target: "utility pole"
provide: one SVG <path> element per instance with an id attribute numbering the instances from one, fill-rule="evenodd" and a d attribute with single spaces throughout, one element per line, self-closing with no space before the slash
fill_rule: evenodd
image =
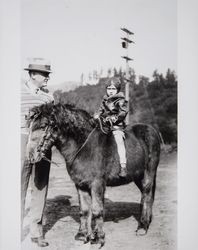
<path id="1" fill-rule="evenodd" d="M 134 43 L 133 41 L 129 39 L 130 34 L 131 35 L 134 35 L 134 33 L 129 30 L 125 28 L 121 28 L 121 30 L 125 32 L 125 36 L 127 36 L 120 39 L 122 39 L 122 48 L 126 49 L 126 56 L 122 56 L 122 57 L 126 62 L 126 80 L 125 93 L 125 97 L 128 102 L 128 114 L 126 118 L 126 123 L 128 126 L 129 122 L 129 81 L 130 83 L 129 76 L 129 61 L 134 60 L 128 56 L 128 48 L 130 43 Z"/>

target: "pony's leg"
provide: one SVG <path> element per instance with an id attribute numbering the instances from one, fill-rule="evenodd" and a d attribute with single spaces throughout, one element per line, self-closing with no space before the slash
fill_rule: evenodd
<path id="1" fill-rule="evenodd" d="M 87 242 L 89 237 L 91 234 L 91 216 L 92 218 L 91 209 L 91 197 L 89 192 L 88 191 L 84 191 L 78 188 L 77 189 L 79 199 L 80 211 L 80 225 L 79 230 L 75 237 L 76 240 L 81 240 L 85 242 Z"/>
<path id="2" fill-rule="evenodd" d="M 146 234 L 152 219 L 152 207 L 154 200 L 155 191 L 156 183 L 156 177 L 155 172 L 148 172 L 148 170 L 145 170 L 145 172 L 144 177 L 142 181 L 135 181 L 136 184 L 142 193 L 141 202 L 141 212 L 139 224 L 137 230 L 137 235 L 144 235 Z"/>
<path id="3" fill-rule="evenodd" d="M 103 230 L 104 218 L 104 196 L 105 186 L 104 181 L 100 180 L 95 180 L 92 185 L 91 189 L 92 203 L 92 213 L 94 225 L 94 228 L 90 239 L 92 244 L 94 244 L 98 243 L 102 246 L 104 245 L 105 241 L 105 234 Z"/>

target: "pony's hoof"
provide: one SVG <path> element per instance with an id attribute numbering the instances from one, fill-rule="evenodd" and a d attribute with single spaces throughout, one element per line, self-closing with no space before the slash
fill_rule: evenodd
<path id="1" fill-rule="evenodd" d="M 136 230 L 136 236 L 143 236 L 147 234 L 147 230 L 144 229 L 144 228 L 140 228 Z"/>
<path id="2" fill-rule="evenodd" d="M 98 232 L 94 232 L 90 235 L 89 239 L 91 244 L 97 244 L 99 240 L 97 233 Z"/>
<path id="3" fill-rule="evenodd" d="M 98 242 L 100 245 L 99 249 L 101 249 L 105 244 L 105 239 L 103 238 L 104 239 L 99 239 L 99 242 Z"/>
<path id="4" fill-rule="evenodd" d="M 42 241 L 38 241 L 38 246 L 41 247 L 45 247 L 49 245 L 49 243 L 47 241 L 43 240 Z"/>
<path id="5" fill-rule="evenodd" d="M 90 235 L 86 235 L 85 239 L 84 240 L 84 244 L 88 243 L 89 241 L 90 243 Z"/>
<path id="6" fill-rule="evenodd" d="M 92 233 L 90 237 L 90 243 L 93 244 L 98 244 L 100 245 L 99 249 L 103 247 L 105 243 L 105 233 L 100 234 L 96 233 Z"/>
<path id="7" fill-rule="evenodd" d="M 75 236 L 75 240 L 81 241 L 85 242 L 87 239 L 86 234 L 82 233 L 83 232 L 78 232 Z"/>

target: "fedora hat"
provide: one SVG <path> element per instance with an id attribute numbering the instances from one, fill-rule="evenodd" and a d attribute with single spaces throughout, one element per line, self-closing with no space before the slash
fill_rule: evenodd
<path id="1" fill-rule="evenodd" d="M 31 71 L 37 71 L 50 73 L 52 72 L 51 70 L 51 66 L 50 62 L 42 58 L 32 58 L 30 63 L 29 63 L 28 67 L 24 68 L 24 70 Z"/>

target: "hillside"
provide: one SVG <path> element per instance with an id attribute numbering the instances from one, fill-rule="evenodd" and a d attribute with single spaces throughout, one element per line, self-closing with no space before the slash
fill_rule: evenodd
<path id="1" fill-rule="evenodd" d="M 164 76 L 156 71 L 154 71 L 153 76 L 153 80 L 149 81 L 150 80 L 142 75 L 137 82 L 133 73 L 130 78 L 130 100 L 129 104 L 130 116 L 130 124 L 141 122 L 150 124 L 160 130 L 166 143 L 177 143 L 177 80 L 174 72 L 168 69 L 166 75 Z M 102 78 L 97 85 L 93 85 L 79 86 L 74 90 L 66 91 L 62 91 L 58 90 L 54 92 L 54 95 L 56 102 L 67 103 L 73 104 L 80 108 L 87 110 L 88 112 L 92 114 L 98 109 L 103 96 L 105 93 L 105 82 L 106 78 Z M 125 88 L 124 74 L 121 75 L 122 85 L 122 92 Z"/>
<path id="2" fill-rule="evenodd" d="M 50 85 L 48 85 L 48 90 L 52 93 L 56 91 L 57 90 L 61 90 L 63 92 L 73 90 L 79 86 L 81 84 L 78 82 L 71 81 L 67 81 L 59 84 L 53 85 L 48 84 Z"/>

